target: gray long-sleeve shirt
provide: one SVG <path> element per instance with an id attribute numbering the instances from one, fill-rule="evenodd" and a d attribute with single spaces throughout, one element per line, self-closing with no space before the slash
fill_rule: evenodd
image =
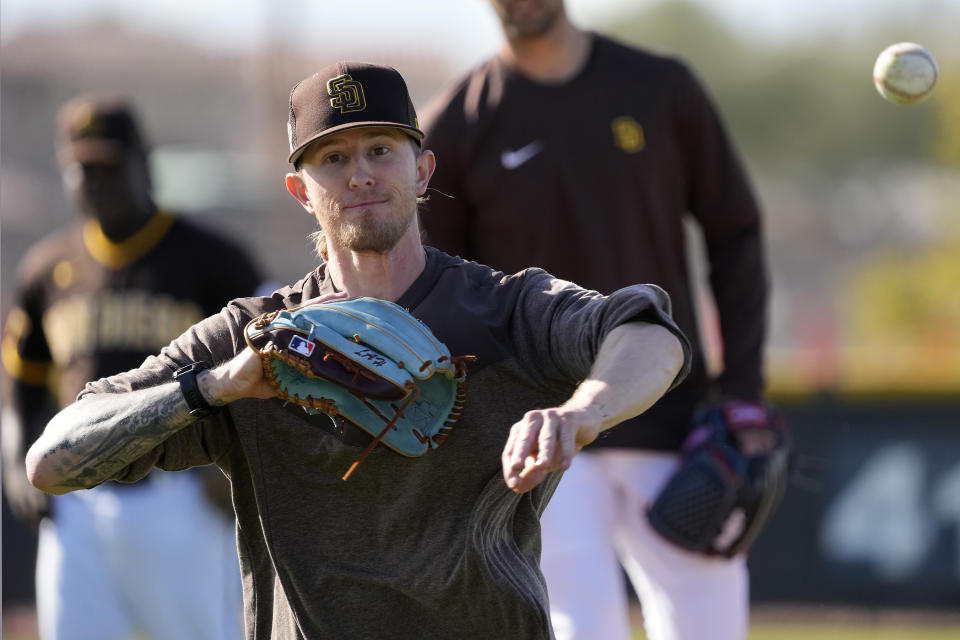
<path id="1" fill-rule="evenodd" d="M 510 428 L 528 410 L 560 405 L 588 373 L 604 335 L 623 322 L 646 321 L 669 327 L 684 343 L 685 363 L 676 385 L 689 369 L 689 344 L 669 317 L 669 297 L 658 287 L 637 285 L 605 297 L 533 269 L 509 276 L 428 248 L 426 269 L 397 302 L 426 323 L 456 356 L 470 354 L 479 357 L 469 368 L 464 415 L 441 447 L 413 460 L 379 446 L 345 483 L 341 477 L 366 443 L 359 429 L 338 434 L 326 416 L 313 416 L 277 400 L 242 400 L 182 430 L 116 475 L 119 480 L 137 480 L 154 465 L 171 471 L 215 462 L 231 477 L 241 559 L 248 639 L 340 638 L 550 638 L 546 588 L 539 567 L 539 517 L 560 478 L 556 473 L 531 492 L 516 496 L 502 480 L 500 456 Z M 266 311 L 293 306 L 334 289 L 322 266 L 296 284 L 277 291 L 272 297 L 239 299 L 185 333 L 138 369 L 89 384 L 84 394 L 119 392 L 170 382 L 174 369 L 191 361 L 225 362 L 246 347 L 242 331 L 249 320 Z"/>

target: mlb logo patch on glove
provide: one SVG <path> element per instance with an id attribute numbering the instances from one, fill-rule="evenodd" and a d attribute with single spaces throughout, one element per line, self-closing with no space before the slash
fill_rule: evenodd
<path id="1" fill-rule="evenodd" d="M 437 339 L 429 328 L 400 306 L 383 300 L 368 297 L 313 304 L 297 308 L 266 313 L 251 321 L 244 330 L 248 346 L 261 356 L 265 377 L 281 399 L 298 404 L 309 413 L 323 413 L 344 419 L 374 436 L 374 440 L 344 476 L 344 480 L 380 441 L 400 455 L 419 457 L 445 440 L 464 411 L 466 364 L 473 356 L 452 357 L 446 345 Z"/>
<path id="2" fill-rule="evenodd" d="M 307 358 L 309 358 L 315 348 L 315 344 L 297 335 L 291 337 L 289 345 L 291 350 Z"/>

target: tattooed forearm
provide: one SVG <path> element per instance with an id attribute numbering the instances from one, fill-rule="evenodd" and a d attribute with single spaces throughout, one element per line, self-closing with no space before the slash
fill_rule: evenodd
<path id="1" fill-rule="evenodd" d="M 177 431 L 194 421 L 176 382 L 124 394 L 103 394 L 87 396 L 57 414 L 31 449 L 28 461 L 33 457 L 34 483 L 49 492 L 58 493 L 94 486 L 112 477 L 132 462 L 145 455 Z"/>
<path id="2" fill-rule="evenodd" d="M 158 391 L 155 401 L 135 406 L 132 414 L 124 424 L 125 431 L 132 435 L 156 426 L 164 437 L 193 421 L 177 384 L 170 384 L 145 391 Z M 164 430 L 163 426 L 170 426 L 175 427 L 168 432 Z"/>

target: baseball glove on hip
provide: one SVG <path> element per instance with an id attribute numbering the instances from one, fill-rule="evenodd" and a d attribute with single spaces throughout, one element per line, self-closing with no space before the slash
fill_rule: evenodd
<path id="1" fill-rule="evenodd" d="M 647 515 L 652 527 L 667 540 L 683 548 L 708 555 L 731 557 L 749 548 L 781 501 L 786 488 L 791 449 L 787 427 L 783 418 L 761 403 L 729 401 L 699 409 L 694 417 L 694 427 L 682 446 L 680 465 L 649 509 Z M 737 432 L 744 429 L 762 430 L 773 444 L 763 453 L 747 455 L 742 452 L 737 441 Z"/>
<path id="2" fill-rule="evenodd" d="M 313 304 L 294 309 L 264 313 L 247 324 L 244 334 L 249 347 L 260 354 L 265 377 L 281 399 L 301 405 L 307 413 L 322 413 L 351 422 L 375 438 L 344 476 L 344 481 L 380 441 L 396 453 L 415 458 L 440 445 L 452 431 L 465 406 L 466 361 L 474 356 L 452 357 L 447 347 L 433 335 L 430 329 L 397 304 L 367 297 Z"/>

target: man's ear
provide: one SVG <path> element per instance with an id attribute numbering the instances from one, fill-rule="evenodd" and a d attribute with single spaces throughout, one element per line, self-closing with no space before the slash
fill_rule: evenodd
<path id="1" fill-rule="evenodd" d="M 430 180 L 436 168 L 436 159 L 434 154 L 430 149 L 425 149 L 419 155 L 417 159 L 417 179 L 416 183 L 418 196 L 423 196 L 426 192 Z"/>
<path id="2" fill-rule="evenodd" d="M 285 175 L 285 180 L 286 188 L 291 195 L 312 215 L 314 214 L 307 196 L 306 184 L 299 173 L 292 172 Z"/>

